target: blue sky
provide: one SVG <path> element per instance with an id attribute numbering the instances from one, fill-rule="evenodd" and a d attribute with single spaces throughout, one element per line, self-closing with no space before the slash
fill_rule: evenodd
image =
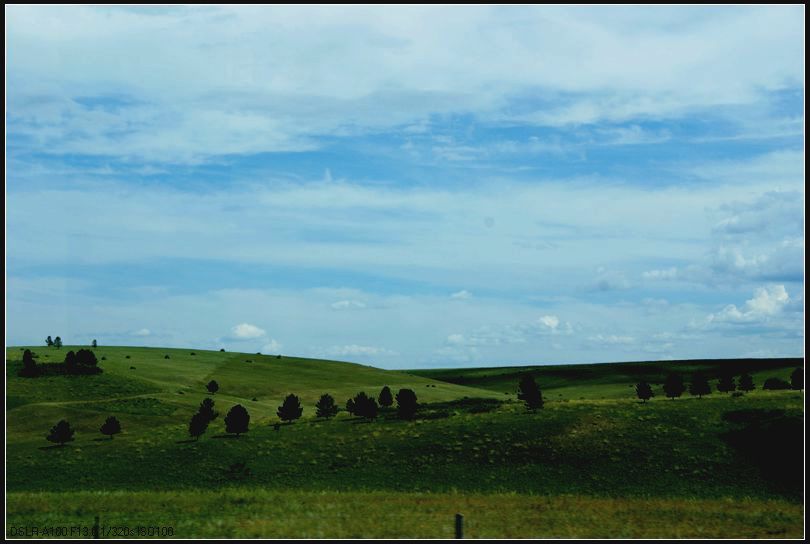
<path id="1" fill-rule="evenodd" d="M 7 345 L 38 344 L 49 334 L 69 342 L 209 348 L 344 359 L 390 368 L 562 363 L 712 357 L 803 356 L 804 345 L 804 7 L 530 7 L 66 7 L 7 6 L 6 289 Z"/>

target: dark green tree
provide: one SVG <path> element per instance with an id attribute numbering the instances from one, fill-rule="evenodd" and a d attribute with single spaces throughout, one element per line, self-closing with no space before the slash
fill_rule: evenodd
<path id="1" fill-rule="evenodd" d="M 207 389 L 210 393 L 214 394 L 219 390 L 219 386 L 217 382 L 215 380 L 211 380 L 207 385 Z"/>
<path id="2" fill-rule="evenodd" d="M 93 339 L 92 343 L 92 347 L 95 348 L 99 347 L 96 339 Z"/>
<path id="3" fill-rule="evenodd" d="M 198 412 L 206 418 L 210 422 L 217 418 L 219 414 L 214 408 L 214 401 L 209 398 L 205 398 L 201 403 Z"/>
<path id="4" fill-rule="evenodd" d="M 387 408 L 393 405 L 393 396 L 390 389 L 386 384 L 381 391 L 378 397 L 378 400 L 380 407 Z"/>
<path id="5" fill-rule="evenodd" d="M 700 399 L 704 395 L 711 394 L 711 389 L 710 385 L 706 376 L 701 373 L 694 373 L 689 389 L 689 393 L 694 396 L 698 396 Z"/>
<path id="6" fill-rule="evenodd" d="M 61 338 L 58 336 L 57 335 L 53 342 L 54 347 L 59 348 L 61 348 L 63 344 Z"/>
<path id="7" fill-rule="evenodd" d="M 52 339 L 50 335 L 46 338 L 46 345 L 50 347 L 54 345 L 54 341 Z"/>
<path id="8" fill-rule="evenodd" d="M 747 373 L 742 373 L 739 378 L 738 388 L 742 391 L 749 392 L 755 390 L 755 385 L 753 379 L 751 375 Z"/>
<path id="9" fill-rule="evenodd" d="M 316 404 L 316 416 L 328 419 L 328 418 L 333 417 L 337 414 L 338 408 L 332 396 L 328 394 L 323 394 Z"/>
<path id="10" fill-rule="evenodd" d="M 351 398 L 347 400 L 346 405 L 346 409 L 349 414 L 354 415 L 355 415 L 355 403 L 354 398 Z"/>
<path id="11" fill-rule="evenodd" d="M 71 428 L 69 423 L 65 420 L 60 420 L 51 430 L 49 434 L 46 437 L 49 441 L 63 445 L 67 442 L 74 441 L 73 437 L 75 430 Z"/>
<path id="12" fill-rule="evenodd" d="M 783 390 L 792 389 L 791 384 L 784 380 L 780 378 L 774 377 L 770 377 L 765 380 L 763 384 L 763 390 Z"/>
<path id="13" fill-rule="evenodd" d="M 524 401 L 529 410 L 535 410 L 543 407 L 544 401 L 539 387 L 532 376 L 526 373 L 519 382 L 517 399 Z"/>
<path id="14" fill-rule="evenodd" d="M 209 424 L 209 421 L 206 415 L 201 413 L 197 412 L 192 417 L 190 421 L 188 430 L 190 435 L 196 440 L 205 432 Z"/>
<path id="15" fill-rule="evenodd" d="M 654 396 L 650 384 L 645 381 L 640 381 L 636 386 L 636 393 L 638 398 L 641 399 L 644 403 L 652 397 Z"/>
<path id="16" fill-rule="evenodd" d="M 104 423 L 100 428 L 101 433 L 108 436 L 112 439 L 114 434 L 117 434 L 121 432 L 121 427 L 120 423 L 115 416 L 109 416 Z"/>
<path id="17" fill-rule="evenodd" d="M 667 397 L 673 399 L 682 395 L 686 388 L 680 375 L 672 373 L 667 376 L 663 386 L 664 391 Z"/>
<path id="18" fill-rule="evenodd" d="M 23 356 L 23 368 L 20 370 L 19 375 L 25 377 L 35 377 L 38 373 L 38 369 L 32 353 L 29 349 L 25 349 Z"/>
<path id="19" fill-rule="evenodd" d="M 93 367 L 97 367 L 98 360 L 95 354 L 92 350 L 86 349 L 80 349 L 76 354 L 76 364 L 84 369 L 92 369 Z"/>
<path id="20" fill-rule="evenodd" d="M 76 358 L 76 354 L 72 350 L 67 352 L 64 362 L 66 372 L 70 374 L 76 373 L 78 363 Z"/>
<path id="21" fill-rule="evenodd" d="M 371 421 L 377 417 L 378 413 L 378 406 L 377 402 L 374 398 L 369 396 L 364 392 L 359 392 L 354 398 L 354 413 Z"/>
<path id="22" fill-rule="evenodd" d="M 415 393 L 412 389 L 403 388 L 396 394 L 397 408 L 398 416 L 403 419 L 410 419 L 414 418 L 418 407 L 417 398 Z"/>
<path id="23" fill-rule="evenodd" d="M 728 372 L 725 372 L 720 375 L 717 386 L 718 391 L 723 392 L 730 392 L 736 390 L 736 385 L 734 381 L 734 375 Z"/>
<path id="24" fill-rule="evenodd" d="M 226 432 L 236 434 L 238 439 L 239 435 L 248 431 L 250 417 L 246 409 L 238 404 L 231 408 L 231 409 L 225 417 Z"/>
<path id="25" fill-rule="evenodd" d="M 301 405 L 300 400 L 295 394 L 289 394 L 284 400 L 281 406 L 278 407 L 277 413 L 278 417 L 284 421 L 291 422 L 301 417 L 303 409 Z"/>
<path id="26" fill-rule="evenodd" d="M 791 374 L 790 378 L 791 380 L 791 388 L 795 390 L 803 390 L 803 367 L 797 367 Z"/>

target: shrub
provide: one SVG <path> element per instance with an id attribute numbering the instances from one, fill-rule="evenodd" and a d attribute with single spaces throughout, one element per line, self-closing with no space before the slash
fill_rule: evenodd
<path id="1" fill-rule="evenodd" d="M 164 354 L 164 359 L 170 359 L 170 357 L 167 353 L 165 356 Z"/>
<path id="2" fill-rule="evenodd" d="M 766 379 L 763 385 L 763 390 L 786 390 L 791 389 L 791 384 L 779 378 L 773 377 Z"/>

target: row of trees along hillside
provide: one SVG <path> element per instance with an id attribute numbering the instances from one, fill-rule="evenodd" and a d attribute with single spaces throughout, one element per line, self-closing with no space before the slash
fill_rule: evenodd
<path id="1" fill-rule="evenodd" d="M 78 375 L 97 374 L 103 371 L 98 365 L 98 361 L 94 352 L 88 349 L 81 349 L 76 352 L 68 351 L 65 355 L 64 363 L 36 363 L 37 356 L 27 348 L 23 354 L 23 364 L 22 368 L 19 372 L 19 376 L 26 377 L 34 377 L 50 375 Z"/>
<path id="2" fill-rule="evenodd" d="M 54 347 L 58 349 L 64 345 L 60 336 L 56 336 L 54 340 L 49 334 L 46 339 L 46 346 L 50 347 Z M 98 344 L 96 339 L 93 339 L 91 344 L 93 348 L 97 348 Z"/>
<path id="3" fill-rule="evenodd" d="M 690 395 L 700 397 L 713 393 L 708 378 L 702 373 L 695 373 L 688 388 L 679 374 L 671 373 L 666 378 L 662 386 L 666 397 L 673 399 L 679 397 L 688 389 Z M 736 382 L 734 373 L 723 373 L 718 377 L 717 391 L 727 393 L 736 391 L 749 392 L 756 389 L 753 377 L 747 373 L 742 373 Z M 779 378 L 772 377 L 765 380 L 761 388 L 765 390 L 802 390 L 804 381 L 803 376 L 803 368 L 799 367 L 792 372 L 789 383 Z M 645 402 L 654 396 L 651 385 L 645 381 L 641 381 L 636 386 L 636 394 L 638 398 Z"/>

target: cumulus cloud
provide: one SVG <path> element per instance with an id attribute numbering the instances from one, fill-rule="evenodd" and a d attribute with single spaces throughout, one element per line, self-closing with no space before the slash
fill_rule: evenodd
<path id="1" fill-rule="evenodd" d="M 742 310 L 733 304 L 729 304 L 719 312 L 707 315 L 707 322 L 738 323 L 765 322 L 782 313 L 783 309 L 792 301 L 784 285 L 772 285 L 755 289 L 753 298 L 746 301 Z"/>
<path id="2" fill-rule="evenodd" d="M 556 331 L 558 327 L 560 322 L 558 317 L 553 315 L 545 315 L 538 319 L 539 323 L 543 326 L 553 331 Z"/>
<path id="3" fill-rule="evenodd" d="M 282 344 L 275 339 L 271 339 L 270 341 L 262 346 L 261 351 L 262 353 L 271 354 L 278 354 L 282 348 Z"/>
<path id="4" fill-rule="evenodd" d="M 246 323 L 242 323 L 232 327 L 231 334 L 233 338 L 241 340 L 247 340 L 259 338 L 266 336 L 266 331 L 254 325 Z"/>
<path id="5" fill-rule="evenodd" d="M 453 299 L 464 300 L 469 299 L 472 297 L 472 293 L 466 290 L 462 290 L 451 294 L 450 297 Z"/>

